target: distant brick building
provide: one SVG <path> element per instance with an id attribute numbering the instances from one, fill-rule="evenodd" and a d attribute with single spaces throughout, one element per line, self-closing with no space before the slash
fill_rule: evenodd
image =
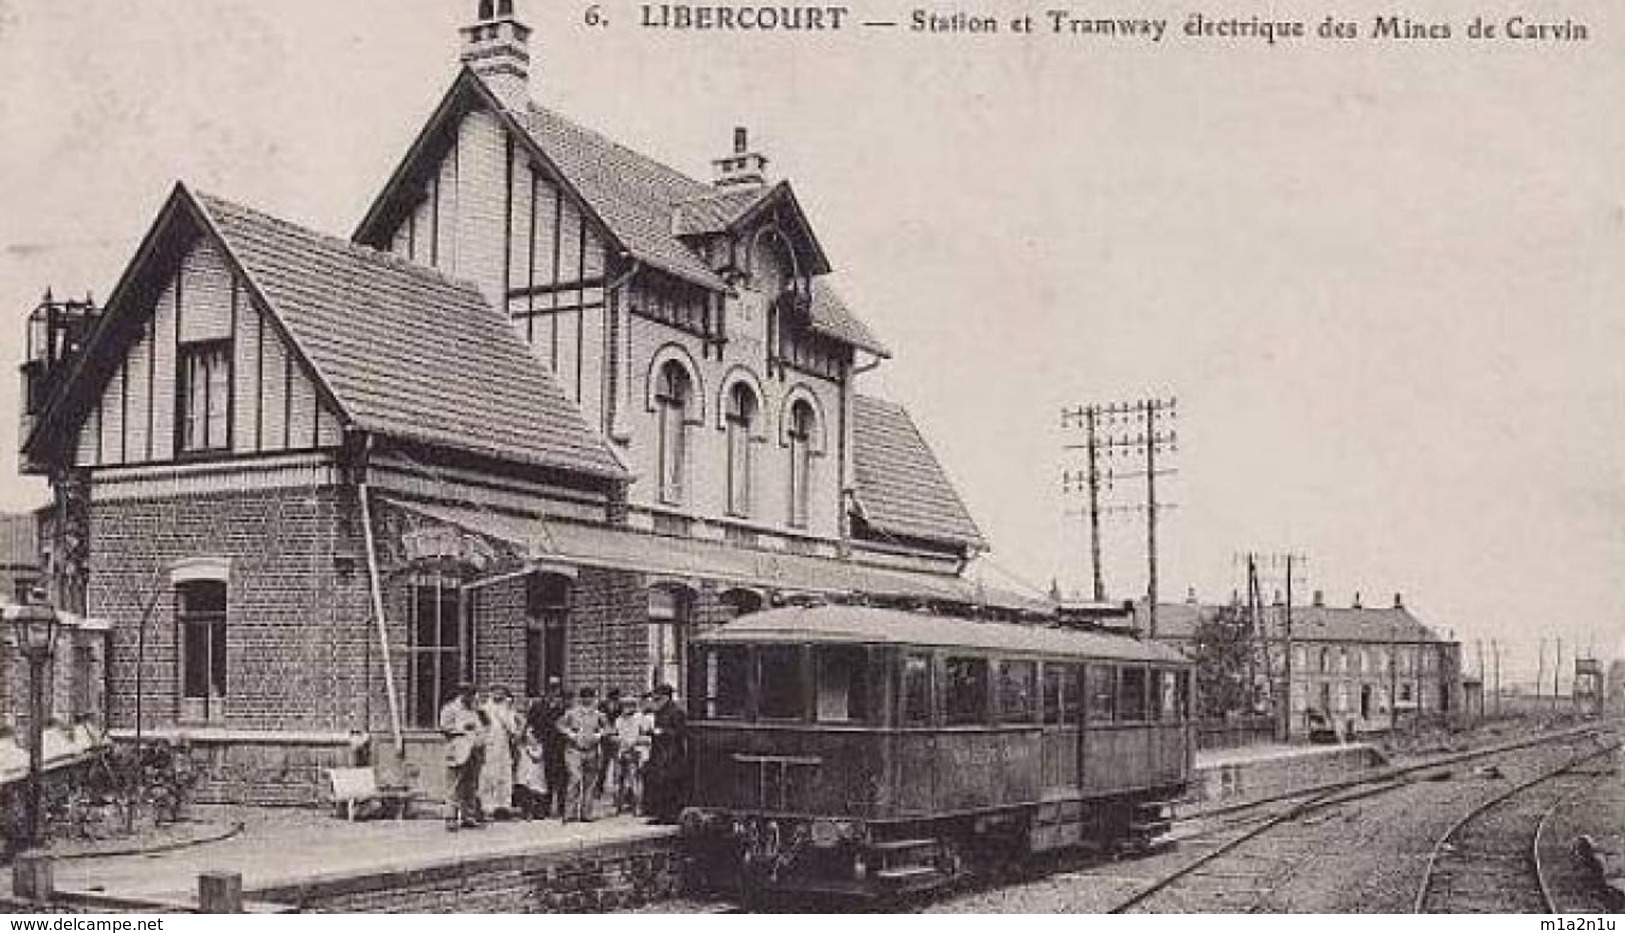
<path id="1" fill-rule="evenodd" d="M 740 130 L 709 185 L 623 147 L 529 100 L 529 31 L 507 1 L 484 0 L 465 36 L 464 66 L 350 240 L 328 237 L 178 184 L 103 309 L 43 303 L 25 367 L 24 467 L 50 477 L 66 520 L 60 586 L 114 626 L 110 708 L 114 725 L 183 732 L 216 750 L 221 794 L 246 786 L 259 799 L 304 799 L 317 764 L 333 759 L 355 731 L 431 743 L 436 710 L 462 678 L 538 692 L 547 679 L 639 690 L 661 680 L 686 688 L 684 647 L 690 631 L 778 601 L 823 598 L 1020 616 L 1045 605 L 967 582 L 959 573 L 987 545 L 913 421 L 901 407 L 857 392 L 858 376 L 890 355 L 824 279 L 831 265 L 789 182 L 768 183 L 765 161 Z"/>
<path id="2" fill-rule="evenodd" d="M 1391 606 L 1365 607 L 1358 598 L 1348 607 L 1328 607 L 1318 591 L 1309 606 L 1291 607 L 1291 705 L 1296 730 L 1301 730 L 1314 710 L 1335 725 L 1363 730 L 1387 728 L 1395 711 L 1401 718 L 1434 717 L 1465 712 L 1460 643 L 1446 638 L 1414 616 L 1397 593 Z M 1218 618 L 1221 605 L 1201 604 L 1193 597 L 1182 603 L 1159 604 L 1157 638 L 1188 649 L 1200 623 Z M 1287 652 L 1285 607 L 1278 601 L 1260 611 L 1272 670 L 1277 681 L 1282 675 Z"/>

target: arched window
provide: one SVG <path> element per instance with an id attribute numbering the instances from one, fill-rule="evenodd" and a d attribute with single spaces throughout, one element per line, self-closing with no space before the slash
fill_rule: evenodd
<path id="1" fill-rule="evenodd" d="M 797 400 L 791 408 L 789 429 L 790 463 L 789 522 L 792 527 L 805 528 L 809 522 L 811 494 L 813 439 L 816 428 L 816 416 L 810 404 L 803 400 Z"/>
<path id="2" fill-rule="evenodd" d="M 750 517 L 753 505 L 753 466 L 751 437 L 755 433 L 759 407 L 754 393 L 746 383 L 740 381 L 732 387 L 728 395 L 726 419 L 727 441 L 727 511 L 731 516 Z"/>
<path id="3" fill-rule="evenodd" d="M 682 364 L 669 360 L 660 370 L 656 392 L 660 499 L 665 504 L 681 504 L 684 499 L 688 465 L 688 447 L 687 426 L 690 404 L 693 394 L 692 382 Z"/>

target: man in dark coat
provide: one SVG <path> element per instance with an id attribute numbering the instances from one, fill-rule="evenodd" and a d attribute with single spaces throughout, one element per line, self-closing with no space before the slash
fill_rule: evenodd
<path id="1" fill-rule="evenodd" d="M 659 684 L 653 691 L 655 699 L 654 726 L 645 791 L 646 805 L 654 823 L 676 823 L 687 802 L 689 778 L 688 733 L 685 713 L 673 699 L 674 690 L 669 684 Z"/>
<path id="2" fill-rule="evenodd" d="M 565 760 L 565 739 L 556 726 L 568 708 L 561 682 L 558 677 L 549 677 L 542 697 L 530 707 L 527 719 L 527 728 L 543 745 L 543 766 L 547 790 L 543 807 L 544 815 L 562 816 L 568 778 Z"/>

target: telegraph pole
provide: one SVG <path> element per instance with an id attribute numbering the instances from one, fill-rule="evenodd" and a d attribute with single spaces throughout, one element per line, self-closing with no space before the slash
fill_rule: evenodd
<path id="1" fill-rule="evenodd" d="M 1107 596 L 1103 579 L 1100 519 L 1104 514 L 1141 513 L 1146 516 L 1147 568 L 1147 637 L 1156 637 L 1158 630 L 1158 514 L 1175 506 L 1158 498 L 1157 479 L 1177 472 L 1157 465 L 1160 458 L 1177 452 L 1177 432 L 1169 425 L 1177 416 L 1177 400 L 1154 398 L 1127 403 L 1092 404 L 1062 411 L 1062 428 L 1083 428 L 1084 442 L 1064 445 L 1067 450 L 1085 452 L 1086 460 L 1082 475 L 1063 470 L 1063 492 L 1087 489 L 1091 568 L 1094 599 L 1102 602 Z M 1114 491 L 1115 480 L 1142 477 L 1146 478 L 1146 497 L 1143 504 L 1110 506 L 1101 504 L 1102 494 Z M 1100 461 L 1102 455 L 1108 459 L 1144 459 L 1144 470 L 1121 471 L 1110 465 L 1102 472 Z"/>
<path id="2" fill-rule="evenodd" d="M 1558 635 L 1555 640 L 1555 647 L 1553 669 L 1553 706 L 1554 710 L 1560 709 L 1561 700 L 1560 693 L 1560 682 L 1562 659 L 1562 638 Z"/>
<path id="3" fill-rule="evenodd" d="M 1089 495 L 1088 508 L 1090 536 L 1093 600 L 1099 604 L 1106 599 L 1101 562 L 1100 517 L 1100 478 L 1098 460 L 1098 408 L 1091 406 L 1086 409 L 1088 491 Z"/>
<path id="4" fill-rule="evenodd" d="M 1286 570 L 1284 619 L 1283 688 L 1279 699 L 1283 712 L 1283 741 L 1290 741 L 1292 729 L 1293 653 L 1293 619 L 1292 621 L 1294 555 L 1288 553 L 1286 557 Z"/>
<path id="5" fill-rule="evenodd" d="M 1495 712 L 1498 719 L 1501 714 L 1502 709 L 1501 696 L 1501 656 L 1498 641 L 1492 640 L 1491 645 L 1494 662 L 1495 704 Z"/>

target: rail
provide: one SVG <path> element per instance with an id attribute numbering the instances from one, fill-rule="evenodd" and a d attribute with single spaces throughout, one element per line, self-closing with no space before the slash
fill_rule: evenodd
<path id="1" fill-rule="evenodd" d="M 1576 758 L 1557 768 L 1523 781 L 1475 806 L 1455 821 L 1437 841 L 1430 852 L 1413 904 L 1413 913 L 1425 913 L 1430 896 L 1435 893 L 1435 886 L 1441 861 L 1452 848 L 1452 840 L 1458 837 L 1462 829 L 1492 809 L 1533 788 L 1569 773 L 1593 760 L 1616 751 L 1622 746 L 1617 742 Z M 1547 912 L 1553 912 L 1548 887 L 1542 878 L 1539 887 Z M 1543 823 L 1551 810 L 1561 803 L 1561 799 L 1541 817 Z M 1534 871 L 1540 875 L 1538 860 L 1534 865 Z M 1539 830 L 1537 825 L 1536 840 L 1537 846 Z"/>

